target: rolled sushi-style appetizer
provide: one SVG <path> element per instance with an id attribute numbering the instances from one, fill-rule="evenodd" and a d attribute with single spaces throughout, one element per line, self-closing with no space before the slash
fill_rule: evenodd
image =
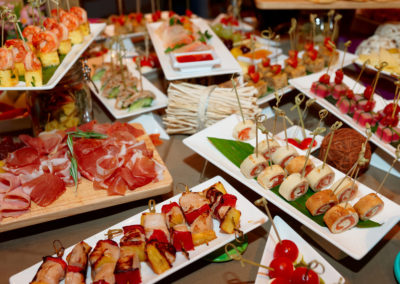
<path id="1" fill-rule="evenodd" d="M 260 174 L 267 166 L 267 160 L 265 160 L 263 156 L 254 154 L 250 154 L 240 165 L 240 169 L 243 175 L 247 178 L 254 178 Z"/>
<path id="2" fill-rule="evenodd" d="M 277 148 L 275 152 L 273 153 L 271 157 L 274 164 L 280 165 L 284 169 L 289 162 L 289 161 L 295 157 L 299 155 L 298 154 L 295 148 L 291 146 L 282 146 L 278 148 Z"/>
<path id="3" fill-rule="evenodd" d="M 273 139 L 269 139 L 269 141 L 265 140 L 264 140 L 259 143 L 258 144 L 258 154 L 262 155 L 266 160 L 269 160 L 270 156 L 275 152 L 278 147 L 280 147 L 279 143 L 275 140 Z M 269 148 L 268 146 L 269 144 Z"/>
<path id="4" fill-rule="evenodd" d="M 249 140 L 254 138 L 256 134 L 256 126 L 253 120 L 246 120 L 245 121 L 241 121 L 234 127 L 233 131 L 232 136 L 236 139 L 243 141 Z"/>
<path id="5" fill-rule="evenodd" d="M 352 228 L 358 224 L 359 218 L 357 213 L 351 205 L 347 203 L 341 203 L 334 206 L 327 211 L 324 216 L 323 219 L 326 224 L 331 232 L 336 234 L 337 233 L 341 233 Z"/>
<path id="6" fill-rule="evenodd" d="M 371 193 L 361 198 L 354 206 L 354 208 L 358 214 L 359 218 L 362 220 L 368 220 L 377 214 L 382 210 L 384 206 L 384 202 L 380 199 L 376 193 Z"/>
<path id="7" fill-rule="evenodd" d="M 268 167 L 267 167 L 258 175 L 257 179 L 258 183 L 266 189 L 270 189 L 276 186 L 281 184 L 286 176 L 286 172 L 283 170 L 281 166 L 277 165 L 272 165 Z"/>
<path id="8" fill-rule="evenodd" d="M 340 179 L 333 184 L 331 188 L 334 192 L 339 202 L 339 203 L 346 202 L 353 199 L 356 195 L 358 191 L 358 185 L 354 182 L 352 178 L 348 177 L 343 177 L 345 178 Z"/>
<path id="9" fill-rule="evenodd" d="M 280 186 L 279 191 L 279 192 L 286 200 L 291 201 L 295 200 L 300 197 L 306 193 L 308 188 L 308 184 L 307 179 L 300 174 L 298 173 L 294 173 L 287 177 Z"/>
<path id="10" fill-rule="evenodd" d="M 329 189 L 325 190 L 324 190 L 317 192 L 307 199 L 306 203 L 305 204 L 310 213 L 314 216 L 320 215 L 323 214 L 330 209 L 330 208 L 339 203 L 337 198 L 333 191 Z"/>
<path id="11" fill-rule="evenodd" d="M 312 190 L 316 192 L 321 190 L 326 187 L 327 187 L 333 182 L 335 175 L 334 171 L 327 165 L 326 164 L 324 168 L 322 165 L 313 169 L 307 176 L 307 180 Z"/>
<path id="12" fill-rule="evenodd" d="M 288 162 L 285 168 L 285 170 L 289 173 L 287 174 L 299 173 L 301 174 L 304 167 L 304 165 L 306 162 L 306 157 L 302 155 L 303 156 L 299 156 L 295 157 Z M 309 159 L 308 158 L 307 163 L 305 170 L 305 175 L 306 177 L 309 173 L 309 172 L 313 170 L 315 166 L 311 160 Z"/>

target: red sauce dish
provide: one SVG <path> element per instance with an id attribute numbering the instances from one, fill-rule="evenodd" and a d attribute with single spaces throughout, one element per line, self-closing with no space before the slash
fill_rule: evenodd
<path id="1" fill-rule="evenodd" d="M 211 53 L 207 53 L 205 54 L 199 54 L 181 55 L 176 57 L 177 62 L 182 63 L 194 62 L 205 61 L 209 61 L 214 59 Z"/>

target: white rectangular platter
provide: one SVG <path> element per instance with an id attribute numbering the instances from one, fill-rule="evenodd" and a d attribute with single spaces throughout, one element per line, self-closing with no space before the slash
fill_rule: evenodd
<path id="1" fill-rule="evenodd" d="M 326 99 L 319 97 L 311 92 L 310 89 L 313 82 L 318 80 L 323 73 L 321 72 L 306 76 L 293 79 L 289 80 L 289 83 L 297 89 L 309 97 L 316 99 L 317 103 L 318 103 L 325 108 L 331 113 L 360 133 L 365 136 L 365 131 L 366 129 L 355 122 L 352 117 L 351 117 L 346 114 L 341 113 L 337 107 L 326 100 Z M 383 142 L 376 134 L 373 134 L 370 140 L 376 145 L 395 158 L 395 147 L 394 147 L 388 143 Z M 374 110 L 375 111 L 383 109 L 390 102 L 384 99 L 380 96 L 374 93 L 374 99 L 376 100 L 376 104 Z M 354 86 L 355 82 L 354 80 L 346 76 L 344 76 L 343 82 L 351 88 Z M 354 93 L 361 93 L 364 91 L 365 87 L 358 83 L 354 89 Z"/>
<path id="2" fill-rule="evenodd" d="M 141 114 L 147 112 L 166 107 L 168 102 L 168 99 L 164 93 L 163 93 L 149 81 L 143 76 L 143 89 L 151 91 L 155 96 L 151 106 L 138 109 L 130 112 L 126 109 L 119 109 L 115 108 L 116 99 L 109 99 L 101 95 L 101 83 L 97 81 L 93 83 L 95 83 L 100 93 L 96 91 L 92 84 L 88 84 L 95 95 L 102 103 L 112 115 L 116 119 L 120 119 Z M 136 66 L 131 59 L 124 59 L 124 64 L 126 64 L 129 70 L 133 76 L 139 78 L 140 74 L 136 69 Z"/>
<path id="3" fill-rule="evenodd" d="M 20 81 L 15 87 L 0 88 L 0 90 L 48 90 L 54 88 L 69 70 L 72 66 L 79 58 L 82 54 L 93 41 L 101 32 L 105 28 L 106 24 L 104 23 L 98 23 L 96 24 L 90 24 L 90 35 L 84 37 L 83 42 L 79 44 L 73 45 L 71 51 L 66 55 L 64 59 L 58 67 L 48 82 L 42 86 L 38 87 L 27 87 L 24 81 Z"/>
<path id="4" fill-rule="evenodd" d="M 217 55 L 221 59 L 221 64 L 216 66 L 210 70 L 201 70 L 197 72 L 182 72 L 172 67 L 170 56 L 164 52 L 166 48 L 162 41 L 156 33 L 157 28 L 162 24 L 161 22 L 151 23 L 147 24 L 148 31 L 162 68 L 165 76 L 167 80 L 176 80 L 188 78 L 193 78 L 228 74 L 241 73 L 242 69 L 241 68 L 233 56 L 223 43 L 207 24 L 205 20 L 198 18 L 190 20 L 204 33 L 207 29 L 212 36 L 208 43 L 208 44 L 212 46 Z"/>
<path id="5" fill-rule="evenodd" d="M 322 227 L 312 220 L 300 212 L 281 197 L 270 191 L 265 189 L 254 179 L 248 179 L 244 177 L 239 168 L 235 165 L 214 147 L 207 137 L 213 137 L 233 140 L 232 131 L 236 124 L 240 121 L 240 117 L 236 115 L 232 115 L 201 131 L 183 140 L 184 144 L 224 171 L 244 184 L 254 191 L 268 200 L 319 235 L 353 258 L 358 260 L 365 256 L 386 234 L 400 219 L 400 206 L 384 196 L 379 195 L 384 202 L 384 209 L 372 220 L 382 224 L 381 226 L 367 229 L 355 228 L 339 234 L 332 234 L 327 227 Z M 361 197 L 374 191 L 363 184 L 359 184 L 359 188 L 356 198 L 349 203 L 353 204 Z M 333 169 L 335 173 L 335 181 L 344 176 L 340 171 Z M 312 160 L 316 166 L 320 165 L 322 162 L 312 156 Z M 255 139 L 246 142 L 255 145 Z M 299 154 L 305 153 L 298 150 Z M 258 137 L 262 137 L 261 131 Z M 356 239 L 357 242 L 351 241 Z"/>
<path id="6" fill-rule="evenodd" d="M 142 283 L 154 283 L 181 269 L 212 252 L 235 239 L 234 234 L 224 234 L 219 231 L 219 222 L 213 219 L 213 223 L 217 238 L 207 244 L 200 245 L 193 251 L 189 251 L 190 260 L 187 260 L 185 256 L 180 252 L 176 253 L 176 258 L 172 268 L 159 275 L 155 274 L 147 263 L 141 263 L 141 271 Z M 225 187 L 227 192 L 236 196 L 237 200 L 236 208 L 242 212 L 240 227 L 244 234 L 267 222 L 267 216 L 257 208 L 221 177 L 217 176 L 209 180 L 192 188 L 190 191 L 199 192 L 220 181 Z M 90 246 L 94 247 L 98 241 L 104 239 L 108 230 L 113 229 L 118 229 L 129 225 L 140 224 L 140 219 L 142 212 L 103 231 L 85 240 Z M 30 283 L 35 275 L 41 263 L 37 263 L 21 272 L 10 277 L 10 284 Z M 179 198 L 181 194 L 179 194 L 161 203 L 156 205 L 156 212 L 161 212 L 161 207 L 165 204 L 172 202 L 179 202 Z M 89 266 L 87 274 L 87 283 L 91 283 L 91 277 L 90 276 L 91 270 Z M 65 250 L 64 257 L 72 250 L 73 245 Z M 120 237 L 113 239 L 117 242 L 119 242 Z M 143 212 L 149 212 L 147 210 Z"/>
<path id="7" fill-rule="evenodd" d="M 284 239 L 293 241 L 297 246 L 304 260 L 307 264 L 314 260 L 316 260 L 323 265 L 324 269 L 323 273 L 319 274 L 319 275 L 326 284 L 336 284 L 342 282 L 343 278 L 323 257 L 296 232 L 279 216 L 275 216 L 274 220 L 278 233 L 282 240 Z M 274 230 L 271 228 L 260 264 L 268 266 L 273 259 L 273 254 L 276 245 L 279 241 Z M 261 284 L 269 282 L 268 270 L 264 268 L 259 268 L 255 282 L 255 284 Z M 321 266 L 316 269 L 317 273 L 322 271 Z"/>

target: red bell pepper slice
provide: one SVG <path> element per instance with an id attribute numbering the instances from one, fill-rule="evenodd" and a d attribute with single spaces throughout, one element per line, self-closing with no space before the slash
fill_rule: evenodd
<path id="1" fill-rule="evenodd" d="M 154 233 L 149 237 L 148 241 L 153 240 L 155 240 L 162 243 L 169 243 L 168 239 L 164 231 L 156 229 L 152 232 Z"/>
<path id="2" fill-rule="evenodd" d="M 44 262 L 48 261 L 52 261 L 57 263 L 61 265 L 64 271 L 67 269 L 67 264 L 63 259 L 58 257 L 47 256 L 44 258 Z"/>
<path id="3" fill-rule="evenodd" d="M 142 225 L 131 225 L 127 226 L 124 226 L 123 229 L 125 235 L 128 232 L 135 231 L 133 230 L 138 230 L 143 234 L 145 234 L 145 231 Z"/>
<path id="4" fill-rule="evenodd" d="M 79 273 L 83 271 L 83 268 L 76 266 L 69 265 L 67 269 L 67 272 L 70 272 Z"/>
<path id="5" fill-rule="evenodd" d="M 182 246 L 185 251 L 189 251 L 194 250 L 194 246 L 191 232 L 189 231 L 175 231 L 174 229 L 172 236 L 172 243 L 176 250 L 178 251 L 182 251 Z"/>
<path id="6" fill-rule="evenodd" d="M 140 272 L 141 271 L 137 268 L 130 271 L 116 272 L 115 274 L 115 278 L 116 284 L 128 284 L 126 283 L 133 284 L 138 284 L 142 282 Z"/>
<path id="7" fill-rule="evenodd" d="M 207 204 L 206 204 L 201 207 L 188 213 L 185 213 L 185 218 L 188 224 L 191 225 L 197 218 L 197 217 L 206 212 L 210 211 L 210 206 Z"/>
<path id="8" fill-rule="evenodd" d="M 180 206 L 176 203 L 178 202 L 171 202 L 173 203 L 163 205 L 161 211 L 162 213 L 166 214 L 171 211 L 173 207 L 178 207 Z"/>
<path id="9" fill-rule="evenodd" d="M 217 214 L 220 208 L 223 206 L 236 207 L 237 197 L 231 194 L 224 194 L 221 198 L 218 205 L 216 207 L 214 211 L 214 215 L 218 216 L 218 214 Z"/>

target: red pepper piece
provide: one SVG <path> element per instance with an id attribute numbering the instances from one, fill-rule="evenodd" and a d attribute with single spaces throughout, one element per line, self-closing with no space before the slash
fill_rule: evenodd
<path id="1" fill-rule="evenodd" d="M 45 257 L 43 262 L 50 261 L 52 261 L 57 263 L 61 265 L 64 271 L 67 269 L 67 264 L 63 259 L 58 257 L 47 256 Z"/>
<path id="2" fill-rule="evenodd" d="M 369 100 L 372 95 L 373 91 L 373 87 L 368 85 L 365 89 L 364 91 L 364 95 L 365 99 Z"/>
<path id="3" fill-rule="evenodd" d="M 108 281 L 103 280 L 99 280 L 92 283 L 95 284 L 111 284 L 107 282 Z"/>
<path id="4" fill-rule="evenodd" d="M 315 49 L 310 49 L 312 50 L 308 50 L 307 53 L 311 60 L 314 61 L 317 59 L 318 55 L 318 51 Z"/>
<path id="5" fill-rule="evenodd" d="M 287 139 L 288 143 L 289 143 L 297 147 L 298 148 L 300 148 L 300 144 L 299 143 L 296 139 L 290 138 Z"/>
<path id="6" fill-rule="evenodd" d="M 127 226 L 124 226 L 123 229 L 125 235 L 128 231 L 129 232 L 136 230 L 140 231 L 143 234 L 145 234 L 145 231 L 142 225 L 131 225 Z"/>
<path id="7" fill-rule="evenodd" d="M 193 14 L 194 13 L 190 10 L 188 9 L 186 9 L 185 13 L 187 17 L 191 17 Z"/>
<path id="8" fill-rule="evenodd" d="M 282 70 L 282 66 L 279 64 L 275 64 L 271 66 L 271 71 L 275 74 L 273 75 L 278 75 L 281 71 Z"/>
<path id="9" fill-rule="evenodd" d="M 171 211 L 173 207 L 179 207 L 178 203 L 176 202 L 171 202 L 173 203 L 163 205 L 161 211 L 162 213 L 166 214 Z"/>
<path id="10" fill-rule="evenodd" d="M 306 43 L 304 47 L 306 51 L 309 51 L 314 49 L 314 44 L 311 42 L 307 43 Z"/>
<path id="11" fill-rule="evenodd" d="M 248 73 L 249 75 L 256 72 L 256 70 L 255 65 L 249 65 L 248 68 Z"/>
<path id="12" fill-rule="evenodd" d="M 197 218 L 199 216 L 202 214 L 210 211 L 210 206 L 207 204 L 206 204 L 201 207 L 188 213 L 185 213 L 185 218 L 188 224 L 191 225 Z"/>
<path id="13" fill-rule="evenodd" d="M 249 73 L 250 77 L 254 83 L 257 83 L 259 81 L 260 77 L 260 73 L 259 72 L 255 72 L 250 74 Z"/>
<path id="14" fill-rule="evenodd" d="M 0 113 L 0 120 L 4 120 L 14 118 L 24 114 L 26 111 L 26 109 L 24 108 L 18 108 L 14 109 Z"/>
<path id="15" fill-rule="evenodd" d="M 161 243 L 169 243 L 168 239 L 164 231 L 156 229 L 152 232 L 154 233 L 149 237 L 148 241 L 153 240 L 155 240 Z"/>
<path id="16" fill-rule="evenodd" d="M 142 23 L 141 22 L 143 18 L 143 14 L 141 13 L 137 13 L 136 16 L 136 20 L 138 23 Z"/>
<path id="17" fill-rule="evenodd" d="M 297 59 L 298 55 L 298 51 L 296 50 L 289 50 L 289 58 L 293 58 Z"/>
<path id="18" fill-rule="evenodd" d="M 299 148 L 303 150 L 307 149 L 309 146 L 312 140 L 312 138 L 306 138 L 300 143 L 300 147 Z M 317 143 L 314 139 L 313 146 L 314 148 L 317 144 Z"/>
<path id="19" fill-rule="evenodd" d="M 142 282 L 142 281 L 140 273 L 140 270 L 137 268 L 130 271 L 126 271 L 120 272 L 115 273 L 115 278 L 116 284 L 128 284 L 126 283 L 133 284 L 138 284 Z"/>
<path id="20" fill-rule="evenodd" d="M 270 65 L 271 59 L 268 57 L 267 57 L 263 59 L 262 62 L 263 67 L 269 67 Z"/>
<path id="21" fill-rule="evenodd" d="M 324 42 L 324 46 L 331 52 L 333 51 L 333 47 L 334 45 L 330 37 L 325 37 Z M 333 46 L 331 45 L 332 43 L 333 45 Z"/>
<path id="22" fill-rule="evenodd" d="M 189 231 L 176 231 L 174 230 L 172 234 L 172 243 L 176 250 L 178 251 L 182 251 L 182 246 L 185 251 L 189 251 L 194 250 L 194 246 L 191 232 Z"/>
<path id="23" fill-rule="evenodd" d="M 235 207 L 236 205 L 237 200 L 236 196 L 235 196 L 231 194 L 223 194 L 221 198 L 218 205 L 216 207 L 214 211 L 214 215 L 217 216 L 218 216 L 218 212 L 221 207 L 224 206 Z"/>
<path id="24" fill-rule="evenodd" d="M 297 68 L 298 64 L 298 60 L 297 57 L 289 57 L 287 60 L 287 62 L 291 67 L 296 68 Z"/>
<path id="25" fill-rule="evenodd" d="M 346 92 L 346 97 L 349 99 L 354 99 L 354 93 L 351 89 L 347 89 Z"/>
<path id="26" fill-rule="evenodd" d="M 71 272 L 78 273 L 84 270 L 83 268 L 76 266 L 69 265 L 67 269 L 67 272 Z"/>

